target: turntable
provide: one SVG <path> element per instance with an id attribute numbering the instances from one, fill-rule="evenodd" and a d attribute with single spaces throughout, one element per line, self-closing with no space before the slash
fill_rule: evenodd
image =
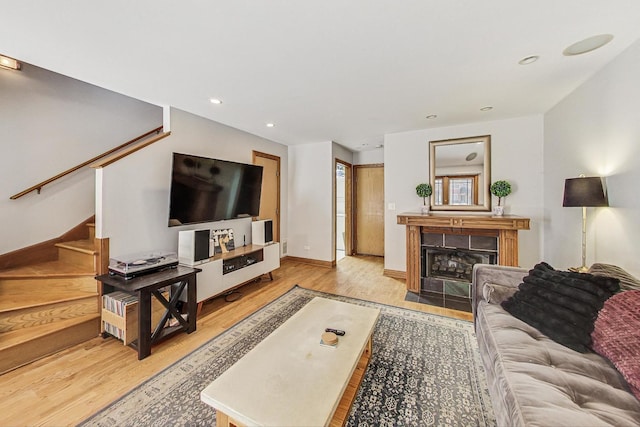
<path id="1" fill-rule="evenodd" d="M 108 270 L 110 275 L 117 275 L 129 279 L 142 275 L 160 271 L 169 268 L 175 268 L 178 264 L 178 258 L 176 253 L 167 251 L 156 251 L 154 252 L 146 252 L 127 255 L 117 258 L 110 258 Z"/>

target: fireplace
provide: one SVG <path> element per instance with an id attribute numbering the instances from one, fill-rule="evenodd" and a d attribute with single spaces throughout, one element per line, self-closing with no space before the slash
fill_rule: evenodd
<path id="1" fill-rule="evenodd" d="M 498 252 L 498 240 L 497 233 L 484 231 L 479 234 L 473 230 L 461 231 L 453 232 L 423 232 L 421 238 L 421 284 L 419 293 L 420 297 L 433 300 L 445 307 L 466 311 L 471 311 L 472 277 L 473 266 L 478 263 L 491 264 L 496 264 Z"/>
<path id="2" fill-rule="evenodd" d="M 395 272 L 391 270 L 385 270 L 385 274 L 406 278 L 407 293 L 406 299 L 453 309 L 471 311 L 470 297 L 472 296 L 470 278 L 433 276 L 428 276 L 426 265 L 429 260 L 423 257 L 429 247 L 445 252 L 457 251 L 466 256 L 470 253 L 474 256 L 480 256 L 486 262 L 508 266 L 518 266 L 518 231 L 530 229 L 530 219 L 513 215 L 495 216 L 480 213 L 464 212 L 457 213 L 435 212 L 425 214 L 408 212 L 397 216 L 398 224 L 406 225 L 406 272 Z"/>
<path id="3" fill-rule="evenodd" d="M 474 251 L 427 247 L 423 249 L 423 258 L 424 262 L 423 277 L 429 277 L 459 281 L 471 283 L 473 266 L 477 263 L 491 264 L 495 264 L 495 254 L 482 253 Z"/>

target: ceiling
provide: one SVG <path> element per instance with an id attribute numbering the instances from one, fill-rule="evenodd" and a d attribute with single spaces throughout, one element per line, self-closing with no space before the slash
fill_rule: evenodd
<path id="1" fill-rule="evenodd" d="M 100 2 L 81 0 L 1 0 L 0 53 L 93 84 L 158 105 L 169 105 L 286 145 L 333 141 L 355 151 L 373 148 L 383 143 L 383 134 L 544 113 L 640 37 L 640 3 L 636 0 L 455 0 L 335 0 L 315 1 L 269 0 L 199 0 L 116 0 Z M 603 48 L 578 56 L 563 56 L 562 51 L 573 43 L 606 32 L 615 38 Z M 531 65 L 518 65 L 519 59 L 535 54 L 541 58 Z M 220 106 L 209 102 L 212 97 L 222 99 Z M 479 110 L 492 105 L 491 111 Z"/>

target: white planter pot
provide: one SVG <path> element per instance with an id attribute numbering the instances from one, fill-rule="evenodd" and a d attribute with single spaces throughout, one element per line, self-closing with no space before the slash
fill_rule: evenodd
<path id="1" fill-rule="evenodd" d="M 494 206 L 494 210 L 493 208 L 494 214 L 496 216 L 503 216 L 504 214 L 504 206 Z"/>
<path id="2" fill-rule="evenodd" d="M 430 210 L 430 206 L 428 205 L 425 205 L 421 206 L 421 213 L 424 214 L 429 214 Z"/>

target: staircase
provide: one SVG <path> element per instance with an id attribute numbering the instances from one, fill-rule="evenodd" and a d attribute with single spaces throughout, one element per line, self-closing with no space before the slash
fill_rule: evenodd
<path id="1" fill-rule="evenodd" d="M 86 238 L 55 243 L 58 258 L 33 264 L 0 270 L 0 374 L 77 344 L 98 336 L 100 329 L 99 303 L 97 282 L 94 278 L 96 270 L 95 264 L 96 254 L 94 247 L 95 225 L 89 222 L 86 226 Z"/>

